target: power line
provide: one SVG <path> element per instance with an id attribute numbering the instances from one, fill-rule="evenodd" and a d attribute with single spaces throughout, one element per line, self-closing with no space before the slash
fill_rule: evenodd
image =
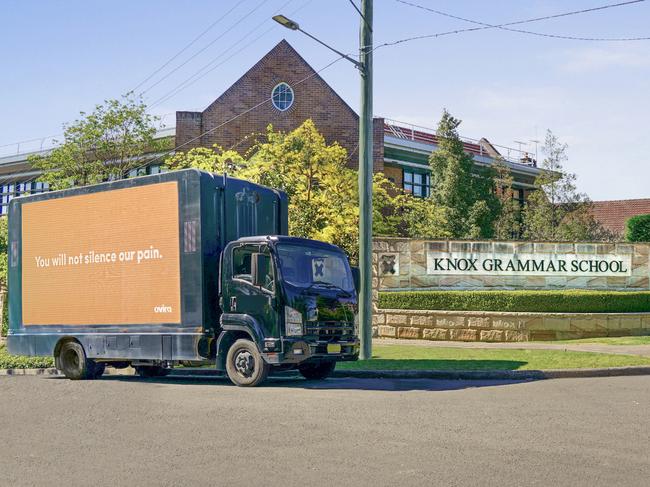
<path id="1" fill-rule="evenodd" d="M 571 40 L 585 41 L 612 42 L 642 41 L 650 40 L 650 37 L 625 37 L 617 38 L 573 36 L 543 33 L 519 29 L 508 28 L 509 26 L 535 22 L 591 12 L 633 4 L 644 2 L 646 0 L 633 0 L 591 8 L 534 18 L 499 24 L 490 24 L 461 17 L 420 5 L 404 0 L 394 0 L 397 2 L 410 6 L 448 17 L 480 25 L 481 27 L 462 29 L 458 29 L 432 34 L 415 36 L 381 44 L 375 47 L 375 49 L 421 39 L 432 38 L 455 34 L 496 28 L 509 31 L 544 37 Z"/>
<path id="2" fill-rule="evenodd" d="M 202 37 L 240 5 L 247 0 L 241 0 L 211 24 L 197 36 L 158 68 L 137 85 L 131 91 L 135 92 L 138 88 L 147 82 L 182 54 L 193 45 Z"/>
<path id="3" fill-rule="evenodd" d="M 264 5 L 269 0 L 261 0 L 261 2 L 219 35 L 182 63 L 174 68 L 165 75 L 142 92 L 142 93 L 146 93 L 159 84 L 199 55 L 231 31 L 247 18 Z"/>
<path id="4" fill-rule="evenodd" d="M 272 27 L 263 32 L 248 43 L 221 62 L 211 68 L 210 66 L 252 34 L 258 30 L 261 26 L 268 22 L 267 17 L 242 37 L 232 44 L 227 48 L 180 83 L 160 97 L 155 100 L 151 105 L 152 108 L 170 99 L 209 73 L 229 60 L 237 54 L 242 51 L 272 30 Z M 280 11 L 294 0 L 288 0 L 276 11 Z"/>
<path id="5" fill-rule="evenodd" d="M 220 62 L 214 65 L 222 56 L 232 49 L 236 47 L 245 39 L 255 32 L 269 20 L 266 19 L 257 25 L 241 38 L 226 49 L 209 62 L 197 70 L 190 76 L 153 102 L 149 107 L 154 107 L 170 99 L 193 84 L 206 76 L 213 71 L 256 42 L 277 27 L 274 23 L 271 27 L 264 31 Z M 296 9 L 288 14 L 292 15 L 306 7 L 306 6 L 314 0 L 309 0 Z M 277 9 L 276 13 L 281 11 L 294 0 L 289 0 Z"/>
<path id="6" fill-rule="evenodd" d="M 368 23 L 365 17 L 359 8 L 356 4 L 354 0 L 349 0 L 349 2 L 357 12 L 363 20 L 366 25 L 371 32 L 372 32 L 372 28 Z"/>

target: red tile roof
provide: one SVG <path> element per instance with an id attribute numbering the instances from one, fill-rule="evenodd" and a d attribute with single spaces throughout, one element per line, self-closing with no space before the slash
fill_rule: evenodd
<path id="1" fill-rule="evenodd" d="M 638 215 L 645 214 L 650 214 L 650 199 L 631 199 L 627 200 L 593 201 L 593 213 L 595 218 L 606 228 L 615 233 L 623 235 L 625 229 L 625 224 L 628 218 Z"/>

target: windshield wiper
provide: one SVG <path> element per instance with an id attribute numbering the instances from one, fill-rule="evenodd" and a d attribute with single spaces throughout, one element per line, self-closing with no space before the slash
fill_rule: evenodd
<path id="1" fill-rule="evenodd" d="M 350 297 L 351 293 L 350 292 L 335 284 L 323 281 L 314 281 L 304 290 L 310 290 L 313 286 L 318 285 L 328 288 L 332 289 L 336 289 L 342 292 L 343 292 L 346 297 Z"/>

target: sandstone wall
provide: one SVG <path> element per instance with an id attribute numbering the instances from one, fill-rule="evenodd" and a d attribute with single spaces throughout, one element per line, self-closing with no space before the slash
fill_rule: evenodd
<path id="1" fill-rule="evenodd" d="M 650 290 L 650 245 L 623 243 L 585 243 L 460 241 L 375 238 L 373 244 L 373 295 L 374 303 L 373 336 L 412 339 L 479 341 L 509 341 L 552 340 L 610 336 L 650 335 L 650 313 L 517 313 L 465 311 L 401 310 L 377 308 L 378 293 L 403 290 L 550 289 L 579 289 Z M 431 274 L 431 259 L 438 255 L 451 256 L 534 255 L 549 260 L 563 254 L 576 259 L 613 260 L 624 263 L 625 273 L 597 275 L 532 275 L 476 273 Z"/>

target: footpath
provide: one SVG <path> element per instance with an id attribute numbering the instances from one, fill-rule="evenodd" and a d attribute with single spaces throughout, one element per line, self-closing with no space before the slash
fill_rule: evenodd
<path id="1" fill-rule="evenodd" d="M 569 344 L 565 343 L 543 342 L 469 342 L 447 341 L 411 340 L 383 338 L 373 340 L 373 344 L 384 345 L 411 345 L 427 347 L 448 348 L 479 349 L 507 349 L 530 350 L 555 350 L 585 352 L 630 355 L 634 355 L 650 357 L 650 344 L 646 345 L 613 345 L 589 343 L 575 343 Z"/>

